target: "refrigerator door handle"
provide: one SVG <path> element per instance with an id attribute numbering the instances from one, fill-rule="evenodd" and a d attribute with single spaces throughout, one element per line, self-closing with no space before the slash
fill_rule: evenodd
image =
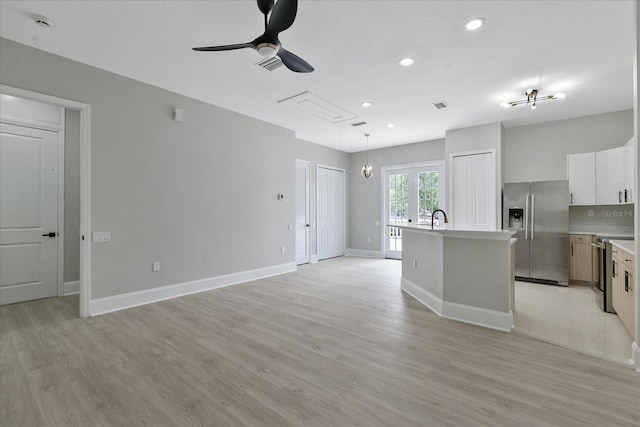
<path id="1" fill-rule="evenodd" d="M 524 216 L 525 216 L 524 220 L 525 230 L 525 240 L 528 240 L 528 226 L 529 206 L 529 194 L 526 195 L 525 206 L 525 211 Z"/>
<path id="2" fill-rule="evenodd" d="M 534 240 L 534 235 L 535 207 L 535 194 L 532 194 L 531 197 L 531 234 L 530 236 L 531 240 Z"/>

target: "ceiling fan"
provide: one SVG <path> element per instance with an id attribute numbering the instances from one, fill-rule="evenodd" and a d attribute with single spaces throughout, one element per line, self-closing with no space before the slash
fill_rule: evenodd
<path id="1" fill-rule="evenodd" d="M 205 47 L 197 47 L 192 49 L 196 51 L 220 51 L 233 50 L 247 48 L 252 48 L 258 51 L 262 55 L 268 57 L 277 55 L 286 67 L 295 72 L 306 73 L 314 71 L 313 67 L 301 58 L 283 48 L 278 38 L 279 33 L 289 28 L 293 23 L 296 17 L 298 0 L 257 0 L 258 7 L 264 15 L 265 29 L 264 33 L 252 41 L 247 43 Z"/>

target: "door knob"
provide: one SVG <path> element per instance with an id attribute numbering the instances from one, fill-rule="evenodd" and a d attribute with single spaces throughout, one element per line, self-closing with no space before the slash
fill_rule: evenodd
<path id="1" fill-rule="evenodd" d="M 309 227 L 310 227 L 310 224 L 307 224 L 304 226 Z"/>
<path id="2" fill-rule="evenodd" d="M 56 237 L 56 232 L 48 232 L 50 233 L 42 234 L 43 237 Z"/>

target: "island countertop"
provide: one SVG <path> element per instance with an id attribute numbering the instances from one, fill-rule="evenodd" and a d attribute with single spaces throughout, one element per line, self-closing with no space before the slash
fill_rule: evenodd
<path id="1" fill-rule="evenodd" d="M 393 227 L 397 227 L 401 229 L 415 231 L 430 233 L 453 238 L 480 239 L 497 240 L 508 240 L 512 238 L 512 236 L 516 234 L 516 230 L 501 230 L 491 231 L 469 230 L 459 230 L 437 229 L 433 229 L 429 226 L 421 225 L 388 225 Z"/>

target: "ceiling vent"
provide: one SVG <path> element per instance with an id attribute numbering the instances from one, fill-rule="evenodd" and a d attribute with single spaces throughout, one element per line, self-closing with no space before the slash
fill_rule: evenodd
<path id="1" fill-rule="evenodd" d="M 269 71 L 272 71 L 284 65 L 280 58 L 276 56 L 272 57 L 269 57 L 262 60 L 255 64 Z"/>
<path id="2" fill-rule="evenodd" d="M 352 122 L 351 126 L 356 127 L 361 126 L 366 124 L 366 122 L 362 121 L 361 122 L 353 123 Z"/>
<path id="3" fill-rule="evenodd" d="M 286 104 L 290 104 L 312 115 L 332 123 L 337 123 L 357 118 L 358 116 L 318 96 L 307 91 L 285 99 L 279 100 L 278 103 Z"/>
<path id="4" fill-rule="evenodd" d="M 432 103 L 432 106 L 437 109 L 439 110 L 441 109 L 448 108 L 448 105 L 443 101 L 439 101 L 441 102 Z"/>

